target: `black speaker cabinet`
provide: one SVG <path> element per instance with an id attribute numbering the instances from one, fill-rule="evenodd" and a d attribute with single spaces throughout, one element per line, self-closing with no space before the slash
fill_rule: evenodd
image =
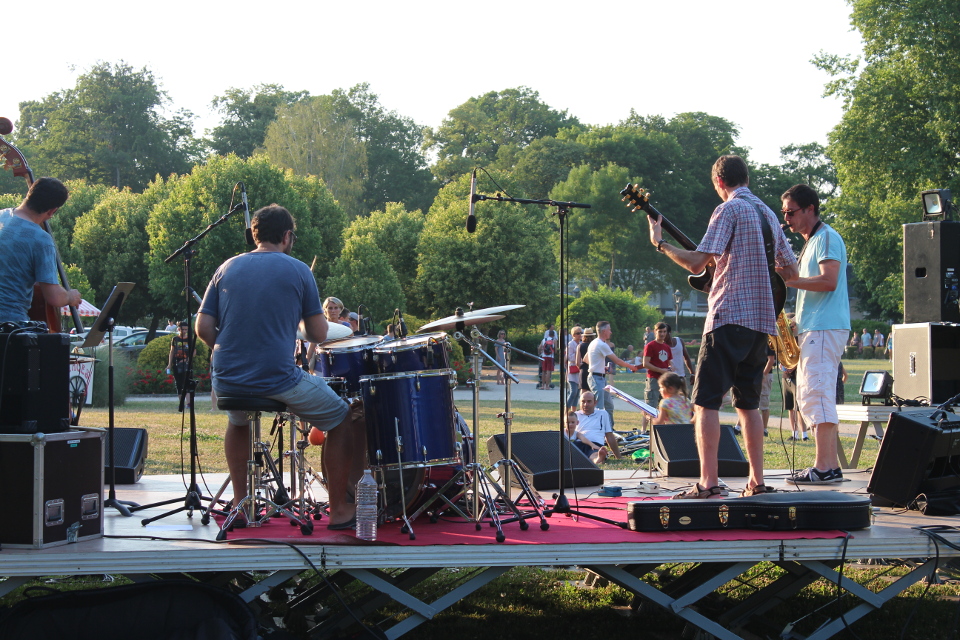
<path id="1" fill-rule="evenodd" d="M 2 394 L 0 398 L 0 433 L 23 434 L 64 432 L 70 428 L 69 388 L 69 337 L 65 334 L 19 332 L 15 333 L 0 333 L 0 357 L 2 368 Z"/>
<path id="2" fill-rule="evenodd" d="M 114 452 L 115 480 L 116 484 L 134 484 L 143 476 L 148 447 L 148 434 L 145 429 L 135 428 L 114 428 L 116 443 Z M 108 430 L 104 458 L 105 473 L 109 475 L 110 438 Z M 105 475 L 106 482 L 110 483 L 110 476 Z"/>
<path id="3" fill-rule="evenodd" d="M 678 424 L 676 425 L 653 425 L 653 443 L 656 467 L 666 476 L 700 478 L 700 461 L 696 445 L 694 424 Z M 728 425 L 721 425 L 721 430 L 718 454 L 719 461 L 718 470 L 720 477 L 749 477 L 749 465 L 737 440 L 732 427 Z"/>
<path id="4" fill-rule="evenodd" d="M 0 522 L 0 544 L 6 547 L 41 548 L 103 537 L 103 430 L 91 429 L 52 433 L 38 433 L 30 435 L 0 434 L 0 481 L 4 494 L 4 512 Z"/>
<path id="5" fill-rule="evenodd" d="M 960 322 L 960 307 L 957 302 L 960 297 L 960 221 L 938 221 L 903 224 L 904 252 L 904 323 L 935 322 Z"/>
<path id="6" fill-rule="evenodd" d="M 559 488 L 559 448 L 560 436 L 557 431 L 518 432 L 512 435 L 512 458 L 519 465 L 533 487 L 538 490 L 549 490 Z M 564 484 L 566 488 L 602 485 L 604 480 L 603 471 L 590 461 L 580 450 L 572 446 L 564 437 L 563 442 L 564 468 Z M 488 452 L 491 464 L 504 458 L 506 447 L 504 434 L 498 434 L 489 438 L 487 442 Z"/>
<path id="7" fill-rule="evenodd" d="M 898 396 L 905 399 L 928 398 L 932 404 L 942 403 L 960 393 L 960 325 L 929 323 L 893 325 L 893 392 Z"/>
<path id="8" fill-rule="evenodd" d="M 895 505 L 906 506 L 922 493 L 931 493 L 960 487 L 960 416 L 949 412 L 936 412 L 932 410 L 906 413 L 895 412 L 891 414 L 867 490 Z"/>

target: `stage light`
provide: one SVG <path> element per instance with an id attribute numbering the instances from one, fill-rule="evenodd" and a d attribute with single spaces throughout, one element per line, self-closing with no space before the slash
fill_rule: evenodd
<path id="1" fill-rule="evenodd" d="M 924 212 L 923 221 L 942 220 L 952 220 L 952 195 L 950 189 L 935 189 L 921 192 L 921 196 Z"/>
<path id="2" fill-rule="evenodd" d="M 859 393 L 862 397 L 862 405 L 871 405 L 871 399 L 875 398 L 884 400 L 884 405 L 888 406 L 892 404 L 891 400 L 893 379 L 889 372 L 885 371 L 868 371 L 864 373 Z"/>

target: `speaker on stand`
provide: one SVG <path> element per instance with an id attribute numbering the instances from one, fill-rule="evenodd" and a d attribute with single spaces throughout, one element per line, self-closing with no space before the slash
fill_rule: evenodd
<path id="1" fill-rule="evenodd" d="M 945 322 L 960 323 L 960 221 L 945 220 L 903 224 L 904 267 L 904 323 Z"/>

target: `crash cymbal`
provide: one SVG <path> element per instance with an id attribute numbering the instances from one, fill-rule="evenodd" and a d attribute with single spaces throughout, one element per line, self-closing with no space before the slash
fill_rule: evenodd
<path id="1" fill-rule="evenodd" d="M 328 323 L 327 336 L 327 341 L 345 338 L 353 335 L 353 330 L 348 326 L 338 323 Z"/>
<path id="2" fill-rule="evenodd" d="M 431 322 L 421 327 L 417 332 L 432 331 L 443 331 L 455 329 L 460 322 L 467 326 L 481 324 L 505 318 L 501 315 L 465 315 L 463 316 L 452 316 Z"/>
<path id="3" fill-rule="evenodd" d="M 479 315 L 493 315 L 525 307 L 525 305 L 502 305 L 502 306 L 479 309 L 464 313 L 464 316 Z"/>

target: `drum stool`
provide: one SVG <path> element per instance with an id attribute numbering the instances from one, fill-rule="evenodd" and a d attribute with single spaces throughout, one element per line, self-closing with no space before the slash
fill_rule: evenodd
<path id="1" fill-rule="evenodd" d="M 243 411 L 247 413 L 249 428 L 249 450 L 250 454 L 247 465 L 247 496 L 229 511 L 217 536 L 217 540 L 225 540 L 227 532 L 231 529 L 237 517 L 243 514 L 246 527 L 259 527 L 268 522 L 272 515 L 281 514 L 290 519 L 291 524 L 299 525 L 304 535 L 310 535 L 313 530 L 313 521 L 308 517 L 298 516 L 285 506 L 277 503 L 267 497 L 263 471 L 265 460 L 274 472 L 272 480 L 280 477 L 275 471 L 268 444 L 261 441 L 261 413 L 266 412 L 281 414 L 287 411 L 285 403 L 265 397 L 243 396 L 218 396 L 217 407 L 221 410 Z"/>

